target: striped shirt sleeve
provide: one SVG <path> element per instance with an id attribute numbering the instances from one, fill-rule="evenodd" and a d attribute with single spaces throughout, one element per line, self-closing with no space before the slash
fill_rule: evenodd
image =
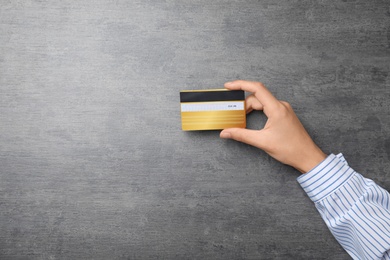
<path id="1" fill-rule="evenodd" d="M 309 172 L 298 177 L 298 182 L 313 202 L 331 232 L 337 240 L 353 259 L 386 259 L 390 260 L 390 196 L 388 192 L 369 179 L 365 178 L 360 174 L 354 171 L 347 163 L 342 154 L 335 155 L 331 154 L 322 162 Z"/>

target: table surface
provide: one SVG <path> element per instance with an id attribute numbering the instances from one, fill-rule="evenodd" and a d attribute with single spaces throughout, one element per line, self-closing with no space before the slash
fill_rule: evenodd
<path id="1" fill-rule="evenodd" d="M 2 1 L 0 9 L 0 259 L 350 259 L 334 239 L 310 200 L 296 182 L 299 172 L 274 160 L 260 150 L 229 140 L 220 140 L 218 131 L 181 132 L 179 90 L 221 88 L 224 82 L 236 79 L 261 80 L 280 99 L 289 101 L 313 138 L 326 153 L 343 153 L 351 167 L 390 190 L 390 6 L 388 0 L 245 1 L 201 0 L 190 1 L 168 0 L 125 1 L 120 0 L 54 1 Z M 248 128 L 262 128 L 266 119 L 260 111 L 248 116 Z"/>

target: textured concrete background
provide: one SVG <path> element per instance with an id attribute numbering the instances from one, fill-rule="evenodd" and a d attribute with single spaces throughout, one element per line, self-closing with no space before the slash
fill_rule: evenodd
<path id="1" fill-rule="evenodd" d="M 0 259 L 350 259 L 330 233 L 311 202 L 296 182 L 298 172 L 273 160 L 261 151 L 239 143 L 219 139 L 217 131 L 189 133 L 180 131 L 179 90 L 217 88 L 227 81 L 238 78 L 263 81 L 278 98 L 290 101 L 312 136 L 326 153 L 343 152 L 350 166 L 390 190 L 390 4 L 388 0 L 300 1 L 147 0 L 129 1 L 117 0 L 49 1 L 0 0 Z M 260 128 L 265 121 L 264 114 L 254 113 L 248 117 L 249 128 Z"/>

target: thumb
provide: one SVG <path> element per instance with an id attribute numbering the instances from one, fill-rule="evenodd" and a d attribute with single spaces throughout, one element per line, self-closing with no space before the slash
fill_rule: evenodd
<path id="1" fill-rule="evenodd" d="M 262 147 L 262 140 L 263 136 L 261 130 L 254 130 L 239 128 L 227 128 L 229 129 L 225 129 L 220 133 L 220 137 L 223 138 L 228 139 L 232 139 L 260 148 Z"/>

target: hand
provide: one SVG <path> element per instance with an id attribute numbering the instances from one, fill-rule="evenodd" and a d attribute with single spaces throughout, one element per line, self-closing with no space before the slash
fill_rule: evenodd
<path id="1" fill-rule="evenodd" d="M 291 166 L 303 173 L 307 172 L 317 165 L 327 157 L 313 141 L 297 117 L 289 103 L 277 100 L 262 83 L 239 80 L 225 83 L 225 88 L 232 90 L 243 90 L 253 93 L 246 98 L 246 112 L 249 113 L 254 110 L 263 110 L 268 119 L 263 129 L 257 130 L 253 130 L 238 128 L 234 128 L 224 129 L 220 134 L 220 138 L 228 138 L 243 142 L 261 149 L 277 160 L 283 163 Z"/>

